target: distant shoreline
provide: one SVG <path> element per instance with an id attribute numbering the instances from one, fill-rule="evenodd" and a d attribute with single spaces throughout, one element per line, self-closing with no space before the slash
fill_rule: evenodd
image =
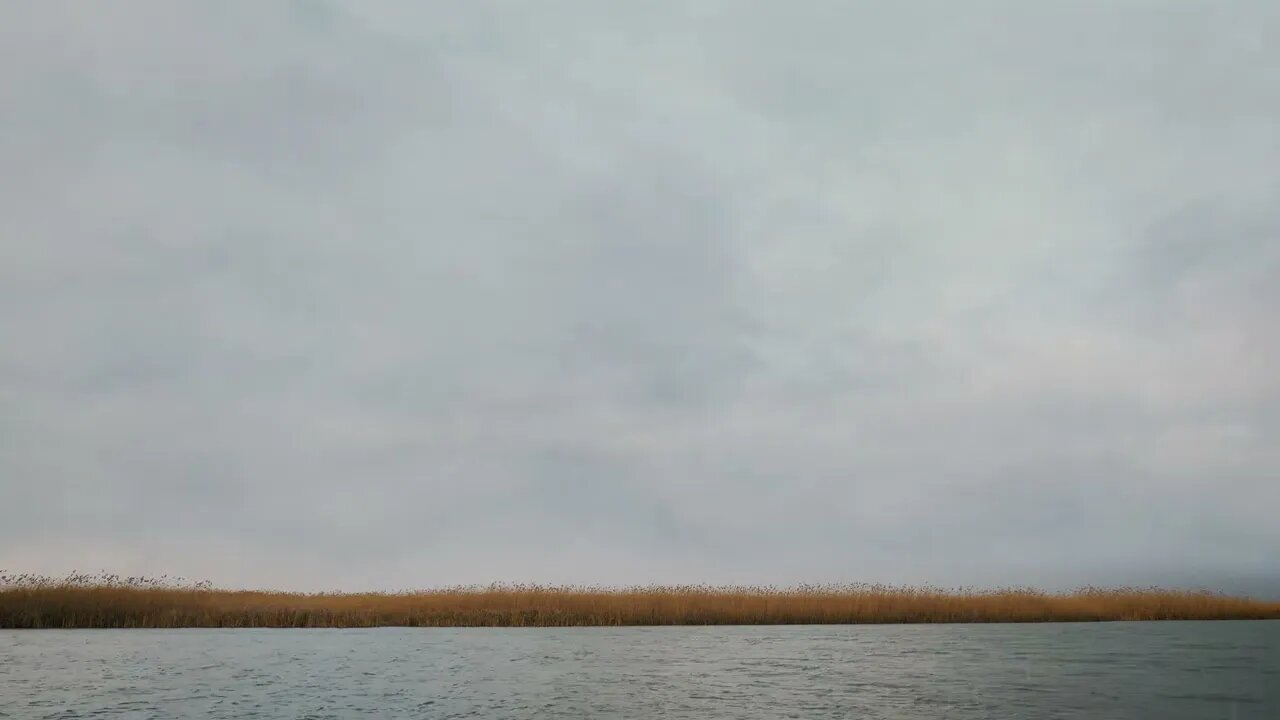
<path id="1" fill-rule="evenodd" d="M 503 585 L 382 593 L 301 593 L 217 589 L 204 584 L 179 584 L 145 579 L 102 576 L 59 579 L 0 576 L 0 628 L 212 628 L 504 627 L 969 623 L 1280 619 L 1280 603 L 1198 590 L 1150 588 L 1087 588 L 1059 594 L 1024 588 L 971 590 L 862 585 L 767 587 L 657 586 L 615 588 Z"/>

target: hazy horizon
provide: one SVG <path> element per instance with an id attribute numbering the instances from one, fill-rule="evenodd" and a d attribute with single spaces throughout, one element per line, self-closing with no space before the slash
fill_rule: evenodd
<path id="1" fill-rule="evenodd" d="M 586 584 L 868 582 L 1063 588 L 1086 584 L 1205 586 L 1280 597 L 1280 202 L 1280 4 L 1126 1 L 770 5 L 705 1 L 424 4 L 405 0 L 88 4 L 54 0 L 0 6 L 0 569 L 182 575 L 231 587 L 392 589 L 503 581 Z"/>

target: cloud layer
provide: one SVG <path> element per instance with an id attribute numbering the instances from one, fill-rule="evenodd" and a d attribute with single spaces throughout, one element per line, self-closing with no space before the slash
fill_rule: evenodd
<path id="1" fill-rule="evenodd" d="M 0 8 L 0 568 L 182 573 L 229 585 L 362 588 L 511 580 L 620 583 L 845 581 L 1072 584 L 1086 582 L 1275 584 L 1280 546 L 1280 322 L 1280 9 L 1273 3 L 1088 2 L 865 5 L 701 2 L 428 4 L 408 2 L 180 3 L 152 0 L 96 9 L 52 0 Z"/>

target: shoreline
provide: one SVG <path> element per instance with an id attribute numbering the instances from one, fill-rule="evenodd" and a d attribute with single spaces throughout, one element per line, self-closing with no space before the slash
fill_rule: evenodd
<path id="1" fill-rule="evenodd" d="M 506 585 L 379 593 L 302 593 L 218 589 L 205 585 L 170 587 L 124 582 L 54 583 L 0 584 L 0 628 L 11 629 L 483 627 L 636 627 L 745 625 L 952 624 L 1280 619 L 1280 602 L 1231 596 L 1205 590 L 1092 588 L 1056 593 L 1027 589 L 953 590 L 865 585 L 794 587 L 790 588 L 693 586 L 609 588 Z"/>

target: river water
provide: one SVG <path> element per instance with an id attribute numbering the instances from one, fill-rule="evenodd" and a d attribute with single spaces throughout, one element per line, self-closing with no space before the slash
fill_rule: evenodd
<path id="1" fill-rule="evenodd" d="M 1280 621 L 1083 624 L 460 629 L 0 631 L 0 717 L 9 718 L 590 718 L 1037 718 L 1280 719 Z"/>

